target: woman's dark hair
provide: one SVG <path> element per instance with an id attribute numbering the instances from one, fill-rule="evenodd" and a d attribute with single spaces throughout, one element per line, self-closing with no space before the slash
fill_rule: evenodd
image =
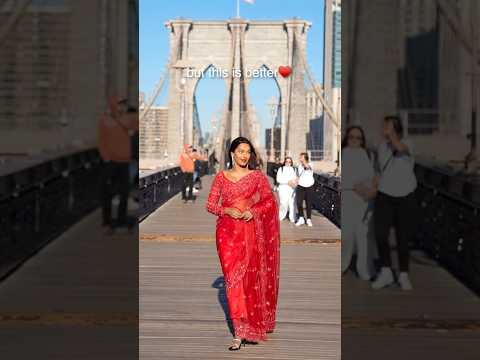
<path id="1" fill-rule="evenodd" d="M 282 167 L 284 167 L 286 163 L 286 162 L 288 158 L 291 162 L 293 167 L 293 161 L 292 157 L 288 156 L 287 157 L 286 156 L 282 165 Z"/>
<path id="2" fill-rule="evenodd" d="M 300 153 L 300 157 L 301 156 L 303 155 L 306 161 L 307 161 L 308 163 L 309 159 L 308 153 L 304 152 Z"/>
<path id="3" fill-rule="evenodd" d="M 356 129 L 357 130 L 361 133 L 362 138 L 361 145 L 362 148 L 366 148 L 366 141 L 365 134 L 363 128 L 357 125 L 353 125 L 353 126 L 348 127 L 343 138 L 341 145 L 342 149 L 347 146 L 348 146 L 348 137 L 350 136 L 350 132 Z"/>
<path id="4" fill-rule="evenodd" d="M 286 161 L 289 159 L 291 161 L 292 167 L 293 165 L 293 161 L 292 157 L 288 156 L 286 156 L 283 163 L 281 167 L 282 167 L 282 171 L 286 164 Z"/>
<path id="5" fill-rule="evenodd" d="M 228 152 L 229 162 L 229 169 L 233 168 L 233 163 L 232 154 L 240 144 L 248 144 L 250 148 L 250 157 L 248 163 L 248 168 L 251 170 L 255 170 L 257 167 L 258 162 L 257 160 L 257 156 L 254 148 L 252 144 L 247 138 L 243 137 L 237 137 L 237 138 L 233 140 L 231 144 Z"/>
<path id="6" fill-rule="evenodd" d="M 384 122 L 391 122 L 395 131 L 399 136 L 400 138 L 403 137 L 403 125 L 401 120 L 398 116 L 394 115 L 388 115 L 384 117 Z"/>

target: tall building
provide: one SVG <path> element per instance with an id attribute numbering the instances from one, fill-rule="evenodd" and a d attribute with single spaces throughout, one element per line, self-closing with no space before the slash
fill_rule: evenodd
<path id="1" fill-rule="evenodd" d="M 280 157 L 281 149 L 280 151 L 281 131 L 281 127 L 273 127 L 273 145 L 272 142 L 272 128 L 265 128 L 265 148 L 266 152 L 267 160 L 276 160 Z M 285 159 L 280 159 L 281 162 Z"/>
<path id="2" fill-rule="evenodd" d="M 306 139 L 307 149 L 310 153 L 313 161 L 319 160 L 323 159 L 325 154 L 324 147 L 324 124 L 323 105 L 313 89 L 307 89 L 306 96 L 306 118 L 308 131 L 306 134 Z M 322 85 L 316 85 L 318 90 L 322 93 L 324 92 Z"/>
<path id="3" fill-rule="evenodd" d="M 168 130 L 168 108 L 163 106 L 152 106 L 149 111 L 140 123 L 139 136 L 140 158 L 143 159 L 160 160 L 164 159 L 167 150 Z"/>
<path id="4" fill-rule="evenodd" d="M 341 33 L 341 0 L 325 0 L 325 9 L 324 48 L 324 96 L 327 103 L 332 109 L 334 115 L 338 122 L 341 117 L 341 78 L 342 74 Z M 332 158 L 327 160 L 336 160 L 337 146 L 336 137 L 337 139 L 337 130 L 330 119 L 325 119 L 324 124 L 324 150 L 326 154 L 332 154 Z"/>
<path id="5" fill-rule="evenodd" d="M 344 76 L 348 81 L 344 81 L 345 111 L 345 124 L 359 123 L 369 135 L 369 143 L 374 146 L 381 140 L 380 134 L 381 120 L 386 114 L 401 114 L 406 132 L 414 145 L 418 158 L 426 157 L 441 161 L 461 160 L 470 150 L 470 141 L 467 137 L 473 130 L 472 112 L 475 105 L 480 105 L 480 95 L 473 99 L 472 86 L 475 79 L 480 82 L 479 69 L 475 69 L 472 53 L 475 46 L 480 49 L 480 32 L 476 22 L 480 15 L 480 3 L 474 0 L 419 1 L 407 0 L 395 1 L 369 0 L 369 12 L 357 0 L 344 0 L 344 11 Z M 374 54 L 375 66 L 370 65 Z M 437 150 L 431 154 L 432 147 Z"/>
<path id="6" fill-rule="evenodd" d="M 92 147 L 97 145 L 97 124 L 100 114 L 107 110 L 108 97 L 115 94 L 123 98 L 129 98 L 129 104 L 135 105 L 138 99 L 136 65 L 138 61 L 138 28 L 136 24 L 138 13 L 138 0 L 109 1 L 87 0 L 82 1 L 64 0 L 31 0 L 22 8 L 22 2 L 13 0 L 0 1 L 0 25 L 2 32 L 0 51 L 0 130 L 3 136 L 0 145 L 0 153 L 17 154 L 25 153 L 24 143 L 29 144 L 28 152 L 33 154 L 59 147 Z M 53 136 L 63 143 L 51 141 Z"/>
<path id="7" fill-rule="evenodd" d="M 315 118 L 309 119 L 309 131 L 306 135 L 307 151 L 309 151 L 311 155 L 311 160 L 316 161 L 330 158 L 332 154 L 324 153 L 324 114 Z"/>
<path id="8" fill-rule="evenodd" d="M 323 112 L 323 106 L 320 100 L 317 96 L 314 90 L 310 88 L 311 89 L 307 89 L 306 94 L 306 117 L 307 121 L 314 118 L 319 117 Z M 322 85 L 316 85 L 318 90 L 322 93 L 324 92 Z"/>

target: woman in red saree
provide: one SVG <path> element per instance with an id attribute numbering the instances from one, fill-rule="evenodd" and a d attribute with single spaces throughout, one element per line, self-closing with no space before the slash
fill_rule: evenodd
<path id="1" fill-rule="evenodd" d="M 266 339 L 266 334 L 274 331 L 279 280 L 279 252 L 280 248 L 278 206 L 267 178 L 260 170 L 255 170 L 257 160 L 254 148 L 248 139 L 240 137 L 233 141 L 229 150 L 231 168 L 227 171 L 220 171 L 214 179 L 206 206 L 209 212 L 218 216 L 216 228 L 216 243 L 225 282 L 229 311 L 235 333 L 233 343 L 228 350 L 238 350 L 246 342 L 256 342 Z"/>

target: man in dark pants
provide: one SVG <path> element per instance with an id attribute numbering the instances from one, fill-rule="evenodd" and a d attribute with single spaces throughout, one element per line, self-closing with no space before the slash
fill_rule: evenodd
<path id="1" fill-rule="evenodd" d="M 312 208 L 312 202 L 314 194 L 314 188 L 313 186 L 315 182 L 312 165 L 309 161 L 308 153 L 300 153 L 300 163 L 297 168 L 297 184 L 296 191 L 298 215 L 298 219 L 295 225 L 300 226 L 306 224 L 310 227 L 314 226 L 313 225 L 311 220 Z M 306 221 L 304 215 L 303 204 L 304 200 L 306 204 Z"/>
<path id="2" fill-rule="evenodd" d="M 108 227 L 110 234 L 117 227 L 129 226 L 133 225 L 128 222 L 127 213 L 128 198 L 130 187 L 130 163 L 132 159 L 132 136 L 138 128 L 138 115 L 136 109 L 131 109 L 127 114 L 126 109 L 126 100 L 118 101 L 114 96 L 110 100 L 110 114 L 103 114 L 99 122 L 98 135 L 99 149 L 103 162 L 103 169 L 101 182 L 102 202 L 102 225 Z M 112 218 L 112 203 L 113 197 L 118 194 L 120 198 L 116 222 Z"/>
<path id="3" fill-rule="evenodd" d="M 130 167 L 128 162 L 122 162 L 108 161 L 104 163 L 104 167 L 102 183 L 102 213 L 103 225 L 111 228 L 111 229 L 128 225 L 127 222 L 127 206 L 130 187 Z M 116 222 L 112 221 L 112 203 L 113 197 L 118 193 L 120 200 L 118 207 Z"/>
<path id="4" fill-rule="evenodd" d="M 199 158 L 198 153 L 196 149 L 193 149 L 193 154 L 197 159 L 197 160 L 194 161 L 194 174 L 193 179 L 194 187 L 196 187 L 198 189 L 202 189 L 202 183 L 200 175 L 200 173 L 202 169 L 202 165 L 200 161 L 198 159 Z"/>
<path id="5" fill-rule="evenodd" d="M 415 162 L 412 143 L 407 139 L 403 137 L 403 128 L 400 118 L 396 116 L 386 116 L 383 123 L 383 131 L 384 141 L 379 145 L 378 152 L 379 175 L 378 182 L 378 192 L 375 199 L 374 222 L 375 236 L 380 256 L 381 270 L 377 278 L 372 284 L 372 289 L 379 289 L 390 285 L 395 282 L 393 271 L 389 240 L 390 227 L 395 227 L 399 262 L 399 269 L 398 282 L 403 290 L 409 290 L 413 289 L 409 276 L 409 241 L 412 237 L 415 227 L 416 215 L 415 217 L 416 203 L 414 192 L 417 186 L 417 182 L 414 172 L 414 166 Z"/>
<path id="6" fill-rule="evenodd" d="M 188 145 L 184 145 L 184 150 L 180 156 L 179 161 L 180 167 L 183 174 L 182 199 L 185 203 L 189 200 L 194 201 L 193 194 L 193 183 L 194 163 L 194 159 L 193 150 L 192 146 Z M 187 187 L 189 188 L 188 197 L 187 196 L 186 191 Z"/>

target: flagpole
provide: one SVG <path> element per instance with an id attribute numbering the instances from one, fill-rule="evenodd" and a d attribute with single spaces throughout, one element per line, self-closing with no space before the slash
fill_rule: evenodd
<path id="1" fill-rule="evenodd" d="M 240 0 L 237 0 L 237 18 L 240 18 Z"/>

